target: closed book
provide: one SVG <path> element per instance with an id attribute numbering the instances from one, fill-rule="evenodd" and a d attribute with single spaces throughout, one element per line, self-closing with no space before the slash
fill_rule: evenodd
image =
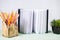
<path id="1" fill-rule="evenodd" d="M 32 26 L 33 22 L 32 23 L 33 19 L 33 11 L 28 9 L 21 9 L 20 18 L 20 32 L 25 33 L 32 33 L 32 29 L 33 25 Z"/>
<path id="2" fill-rule="evenodd" d="M 48 31 L 48 25 L 47 27 L 48 23 L 47 25 L 47 18 L 48 20 L 47 16 L 48 18 L 47 11 L 48 10 L 41 10 L 35 9 L 34 12 L 34 32 L 37 33 L 42 33 L 40 34 L 45 33 Z"/>

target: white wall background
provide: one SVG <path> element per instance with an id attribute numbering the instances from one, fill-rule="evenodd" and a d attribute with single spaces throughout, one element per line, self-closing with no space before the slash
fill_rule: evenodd
<path id="1" fill-rule="evenodd" d="M 30 9 L 36 9 L 34 8 L 39 9 L 49 9 L 49 30 L 51 30 L 50 24 L 51 20 L 55 19 L 59 19 L 60 17 L 59 13 L 60 15 L 60 0 L 0 0 L 0 11 L 10 12 L 13 11 L 17 11 L 19 9 L 17 8 Z M 0 19 L 0 30 L 2 27 L 2 23 Z"/>

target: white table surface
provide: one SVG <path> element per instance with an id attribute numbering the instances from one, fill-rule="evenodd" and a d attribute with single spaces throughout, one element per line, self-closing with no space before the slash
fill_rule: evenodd
<path id="1" fill-rule="evenodd" d="M 34 34 L 36 33 L 28 34 L 23 34 L 19 33 L 19 35 L 15 37 L 9 38 L 7 38 L 2 36 L 2 32 L 0 32 L 0 40 L 60 40 L 60 34 L 55 34 L 51 32 L 43 34 Z"/>

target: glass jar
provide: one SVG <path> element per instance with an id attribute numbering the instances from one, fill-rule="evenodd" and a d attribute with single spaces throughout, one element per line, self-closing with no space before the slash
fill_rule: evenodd
<path id="1" fill-rule="evenodd" d="M 17 23 L 13 23 L 10 25 L 8 25 L 4 22 L 2 22 L 2 35 L 6 37 L 13 37 L 18 35 L 18 28 Z"/>

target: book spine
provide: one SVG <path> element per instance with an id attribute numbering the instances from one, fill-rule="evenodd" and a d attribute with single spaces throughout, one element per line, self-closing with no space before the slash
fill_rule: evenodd
<path id="1" fill-rule="evenodd" d="M 48 33 L 48 14 L 49 12 L 47 8 L 47 14 L 46 19 L 47 17 L 46 24 L 46 33 Z"/>
<path id="2" fill-rule="evenodd" d="M 18 15 L 19 13 L 18 22 L 18 32 L 20 32 L 20 9 L 18 9 Z"/>

